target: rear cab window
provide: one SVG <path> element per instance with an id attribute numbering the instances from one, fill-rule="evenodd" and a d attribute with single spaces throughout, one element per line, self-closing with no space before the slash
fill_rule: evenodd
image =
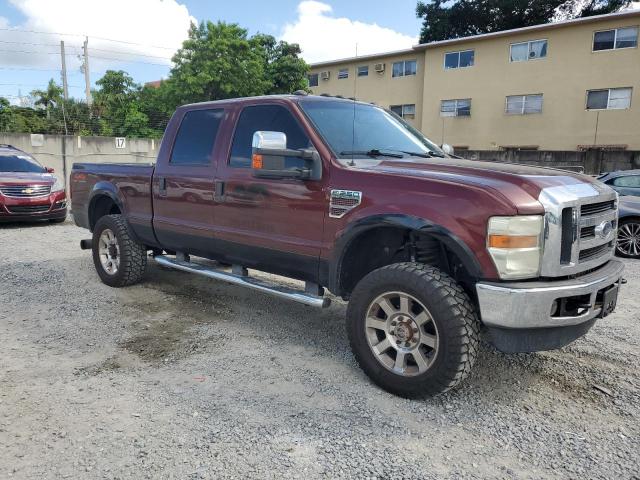
<path id="1" fill-rule="evenodd" d="M 244 107 L 239 118 L 235 129 L 229 162 L 229 167 L 240 168 L 251 168 L 252 144 L 253 136 L 256 131 L 272 131 L 285 133 L 287 140 L 287 148 L 296 150 L 311 148 L 311 142 L 300 124 L 290 111 L 282 105 L 255 105 Z M 305 166 L 305 160 L 297 157 L 286 157 L 285 162 L 285 168 L 298 168 Z"/>
<path id="2" fill-rule="evenodd" d="M 224 109 L 219 108 L 217 109 L 205 109 L 188 111 L 183 118 L 176 136 L 169 161 L 169 165 L 210 165 L 217 135 L 224 118 Z"/>

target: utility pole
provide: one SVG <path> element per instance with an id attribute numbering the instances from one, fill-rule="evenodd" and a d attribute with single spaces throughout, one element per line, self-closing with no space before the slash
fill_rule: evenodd
<path id="1" fill-rule="evenodd" d="M 88 44 L 88 37 L 86 37 L 83 46 L 83 57 L 84 55 L 83 67 L 85 79 L 85 87 L 86 101 L 88 106 L 90 106 L 92 102 L 90 88 L 90 72 L 89 67 Z"/>
<path id="2" fill-rule="evenodd" d="M 61 62 L 62 72 L 61 72 L 63 87 L 64 100 L 68 102 L 68 91 L 67 78 L 66 63 L 65 48 L 64 41 L 62 40 L 60 41 L 61 55 Z"/>

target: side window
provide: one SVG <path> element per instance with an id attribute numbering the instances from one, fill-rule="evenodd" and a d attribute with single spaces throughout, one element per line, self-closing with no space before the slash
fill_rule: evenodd
<path id="1" fill-rule="evenodd" d="M 235 131 L 229 162 L 231 167 L 244 168 L 249 168 L 251 164 L 253 134 L 257 131 L 273 131 L 282 132 L 287 136 L 287 149 L 305 149 L 311 146 L 309 139 L 289 110 L 279 105 L 259 105 L 246 107 L 241 112 Z M 287 158 L 287 166 L 301 164 L 302 160 L 294 158 Z"/>
<path id="2" fill-rule="evenodd" d="M 640 188 L 640 175 L 636 175 L 632 176 L 624 176 L 613 179 L 613 185 L 619 187 L 636 188 Z"/>
<path id="3" fill-rule="evenodd" d="M 209 109 L 205 110 L 194 110 L 186 113 L 181 123 L 177 134 L 175 140 L 169 163 L 175 165 L 206 165 L 211 163 L 211 158 L 215 141 L 224 113 L 224 109 Z"/>

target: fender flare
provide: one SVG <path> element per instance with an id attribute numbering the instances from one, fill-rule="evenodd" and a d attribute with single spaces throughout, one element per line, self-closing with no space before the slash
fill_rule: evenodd
<path id="1" fill-rule="evenodd" d="M 448 229 L 423 218 L 401 214 L 379 214 L 362 218 L 349 225 L 336 240 L 332 258 L 329 263 L 329 289 L 341 296 L 340 287 L 340 274 L 342 265 L 349 248 L 353 241 L 368 230 L 381 227 L 396 227 L 418 232 L 423 232 L 433 236 L 439 240 L 458 257 L 470 275 L 474 278 L 482 278 L 482 268 L 476 256 L 466 243 Z"/>
<path id="2" fill-rule="evenodd" d="M 106 181 L 100 181 L 95 184 L 89 195 L 89 198 L 87 210 L 87 218 L 91 232 L 93 229 L 93 225 L 91 225 L 91 213 L 98 198 L 104 196 L 108 197 L 113 201 L 123 214 L 125 212 L 123 203 L 117 194 L 115 186 L 111 183 Z"/>

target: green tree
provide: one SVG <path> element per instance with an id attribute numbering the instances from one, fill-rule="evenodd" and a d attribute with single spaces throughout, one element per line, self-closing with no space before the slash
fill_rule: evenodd
<path id="1" fill-rule="evenodd" d="M 307 90 L 308 86 L 307 84 L 306 75 L 309 70 L 309 66 L 303 59 L 299 57 L 301 50 L 298 44 L 292 44 L 282 41 L 277 41 L 272 35 L 258 34 L 250 39 L 261 50 L 264 62 L 264 67 L 269 86 L 264 93 L 269 94 L 275 94 L 292 93 L 297 90 Z"/>
<path id="2" fill-rule="evenodd" d="M 237 97 L 244 97 L 263 94 L 269 87 L 269 81 L 266 77 L 264 56 L 262 50 L 256 47 L 256 42 L 251 42 L 247 36 L 247 31 L 235 24 L 203 22 L 198 26 L 192 24 L 189 30 L 189 35 L 173 58 L 174 66 L 167 82 L 175 106 L 186 103 Z"/>
<path id="3" fill-rule="evenodd" d="M 0 132 L 10 132 L 14 127 L 14 114 L 9 101 L 5 97 L 0 97 Z"/>
<path id="4" fill-rule="evenodd" d="M 51 78 L 45 90 L 32 90 L 31 95 L 36 98 L 35 103 L 36 106 L 40 106 L 44 108 L 46 112 L 47 118 L 49 118 L 52 109 L 57 107 L 62 101 L 63 89 Z"/>
<path id="5" fill-rule="evenodd" d="M 556 18 L 572 18 L 603 14 L 617 11 L 629 4 L 631 0 L 590 0 L 586 3 L 579 0 L 459 0 L 452 2 L 440 0 L 434 0 L 429 3 L 418 1 L 416 11 L 418 18 L 424 19 L 420 34 L 420 42 L 424 43 L 506 30 L 547 23 Z"/>

